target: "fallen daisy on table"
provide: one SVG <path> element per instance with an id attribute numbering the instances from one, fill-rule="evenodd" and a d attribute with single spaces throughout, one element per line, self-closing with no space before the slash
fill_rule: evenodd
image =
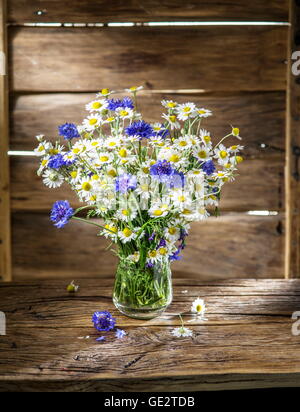
<path id="1" fill-rule="evenodd" d="M 204 317 L 206 310 L 206 308 L 205 303 L 203 299 L 198 298 L 192 303 L 191 308 L 191 313 L 195 314 L 196 316 L 186 322 L 191 323 L 197 321 L 204 321 L 208 319 Z"/>
<path id="2" fill-rule="evenodd" d="M 179 317 L 181 321 L 181 327 L 175 328 L 171 331 L 171 334 L 176 337 L 178 338 L 185 337 L 192 337 L 193 335 L 193 333 L 191 329 L 185 327 L 184 324 L 183 320 L 181 315 L 179 315 Z"/>
<path id="3" fill-rule="evenodd" d="M 205 303 L 203 299 L 198 298 L 192 303 L 191 308 L 191 312 L 196 314 L 198 316 L 203 317 L 205 313 L 206 309 Z"/>

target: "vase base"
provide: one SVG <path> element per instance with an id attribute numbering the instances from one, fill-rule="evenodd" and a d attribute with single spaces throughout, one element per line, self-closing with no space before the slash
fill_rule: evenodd
<path id="1" fill-rule="evenodd" d="M 148 309 L 134 308 L 122 305 L 114 300 L 113 301 L 113 302 L 115 306 L 120 312 L 128 317 L 136 319 L 147 320 L 149 320 L 157 317 L 163 313 L 169 305 L 153 309 L 149 308 Z"/>

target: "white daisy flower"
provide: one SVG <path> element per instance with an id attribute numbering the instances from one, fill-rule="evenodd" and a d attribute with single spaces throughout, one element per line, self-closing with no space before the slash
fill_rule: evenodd
<path id="1" fill-rule="evenodd" d="M 185 337 L 192 337 L 193 335 L 193 334 L 192 330 L 183 326 L 176 328 L 171 331 L 171 334 L 176 337 L 178 338 Z"/>
<path id="2" fill-rule="evenodd" d="M 46 156 L 41 160 L 40 165 L 37 171 L 37 175 L 40 176 L 43 171 L 47 166 L 49 161 L 50 156 L 48 155 Z"/>
<path id="3" fill-rule="evenodd" d="M 134 251 L 134 254 L 129 255 L 127 258 L 131 261 L 135 263 L 138 263 L 140 259 L 140 254 L 137 250 L 135 253 Z"/>
<path id="4" fill-rule="evenodd" d="M 74 154 L 71 150 L 70 152 L 64 154 L 63 157 L 64 161 L 69 162 L 70 162 L 74 161 L 76 157 L 75 152 Z"/>
<path id="5" fill-rule="evenodd" d="M 124 90 L 128 93 L 135 93 L 145 88 L 143 87 L 145 86 L 133 86 L 127 89 Z"/>
<path id="6" fill-rule="evenodd" d="M 137 215 L 137 212 L 138 211 L 127 208 L 122 208 L 116 212 L 116 217 L 122 221 L 127 222 L 131 222 L 135 219 Z"/>
<path id="7" fill-rule="evenodd" d="M 163 114 L 162 116 L 168 123 L 171 130 L 178 129 L 180 128 L 180 122 L 179 124 L 177 116 L 173 115 Z"/>
<path id="8" fill-rule="evenodd" d="M 211 137 L 210 132 L 206 131 L 208 130 L 202 129 L 200 131 L 200 138 L 205 145 L 209 145 L 210 146 L 212 145 L 211 141 Z"/>
<path id="9" fill-rule="evenodd" d="M 134 115 L 134 111 L 132 109 L 128 108 L 117 108 L 116 111 L 116 113 L 120 118 L 125 119 L 129 119 L 133 117 Z"/>
<path id="10" fill-rule="evenodd" d="M 107 238 L 112 239 L 110 240 L 116 241 L 117 237 L 118 230 L 114 223 L 113 222 L 109 222 L 103 227 L 106 229 L 101 232 L 102 236 L 103 235 Z"/>
<path id="11" fill-rule="evenodd" d="M 105 140 L 104 144 L 107 149 L 112 149 L 120 147 L 122 142 L 120 138 L 121 137 L 114 137 L 112 136 Z"/>
<path id="12" fill-rule="evenodd" d="M 92 112 L 100 112 L 106 109 L 108 105 L 108 104 L 107 100 L 103 99 L 97 99 L 99 100 L 95 100 L 86 105 L 86 110 Z"/>
<path id="13" fill-rule="evenodd" d="M 177 139 L 176 139 L 174 143 L 175 143 L 175 147 L 180 150 L 183 150 L 188 149 L 193 145 L 192 140 L 189 136 L 185 135 L 187 136 L 181 136 Z"/>
<path id="14" fill-rule="evenodd" d="M 211 154 L 209 148 L 205 146 L 201 145 L 202 146 L 198 146 L 194 147 L 193 152 L 194 156 L 201 161 L 206 161 L 210 159 L 211 158 Z"/>
<path id="15" fill-rule="evenodd" d="M 206 309 L 205 303 L 203 299 L 197 298 L 198 299 L 194 300 L 191 306 L 191 312 L 197 314 L 197 316 L 199 316 L 203 317 L 205 313 Z"/>
<path id="16" fill-rule="evenodd" d="M 82 141 L 78 141 L 72 146 L 72 150 L 71 151 L 76 155 L 80 155 L 86 151 L 87 149 L 88 142 L 81 140 Z"/>
<path id="17" fill-rule="evenodd" d="M 185 104 L 181 104 L 176 107 L 176 112 L 178 116 L 178 119 L 184 121 L 191 117 L 195 117 L 195 112 L 196 108 L 195 104 L 191 103 L 183 103 Z"/>
<path id="18" fill-rule="evenodd" d="M 201 118 L 206 118 L 212 115 L 212 112 L 210 110 L 203 108 L 199 108 L 201 109 L 196 109 L 195 114 Z"/>
<path id="19" fill-rule="evenodd" d="M 164 235 L 166 239 L 172 241 L 170 242 L 176 241 L 179 239 L 180 235 L 180 227 L 178 227 L 173 224 L 172 224 L 166 228 L 164 232 Z"/>
<path id="20" fill-rule="evenodd" d="M 102 165 L 111 163 L 113 160 L 113 154 L 109 152 L 102 152 L 104 153 L 100 153 L 95 161 L 95 165 L 98 167 L 100 167 Z"/>
<path id="21" fill-rule="evenodd" d="M 156 204 L 155 202 L 149 210 L 148 213 L 151 217 L 157 218 L 166 216 L 169 212 L 170 210 L 169 205 L 168 203 L 158 202 Z"/>
<path id="22" fill-rule="evenodd" d="M 40 142 L 40 144 L 34 150 L 35 155 L 40 156 L 45 156 L 51 148 L 53 148 L 52 144 L 48 142 Z"/>
<path id="23" fill-rule="evenodd" d="M 118 234 L 118 236 L 122 243 L 124 243 L 124 244 L 132 240 L 136 239 L 137 235 L 133 230 L 128 227 L 123 228 L 125 229 L 119 231 Z"/>
<path id="24" fill-rule="evenodd" d="M 149 250 L 147 254 L 147 258 L 146 259 L 147 263 L 154 264 L 158 262 L 159 262 L 160 258 L 160 255 L 159 255 L 157 250 Z"/>
<path id="25" fill-rule="evenodd" d="M 176 108 L 178 104 L 178 103 L 175 102 L 171 100 L 162 100 L 161 102 L 162 106 L 167 107 L 165 108 L 171 109 L 171 110 Z"/>
<path id="26" fill-rule="evenodd" d="M 151 194 L 150 191 L 151 190 L 150 186 L 147 182 L 143 182 L 139 184 L 135 190 L 135 191 L 143 200 L 147 200 L 149 199 Z"/>
<path id="27" fill-rule="evenodd" d="M 102 123 L 102 119 L 99 115 L 95 114 L 88 116 L 83 122 L 83 127 L 88 131 L 93 131 L 99 127 Z"/>
<path id="28" fill-rule="evenodd" d="M 42 134 L 38 135 L 37 134 L 36 138 L 38 142 L 40 142 L 44 141 L 45 136 Z"/>
<path id="29" fill-rule="evenodd" d="M 244 146 L 238 145 L 233 145 L 231 146 L 230 146 L 228 150 L 232 153 L 236 154 L 238 152 L 244 149 Z"/>
<path id="30" fill-rule="evenodd" d="M 221 165 L 225 165 L 224 164 L 228 163 L 229 157 L 229 153 L 227 148 L 222 144 L 220 144 L 214 151 L 215 155 L 214 157 L 219 161 L 217 162 Z"/>
<path id="31" fill-rule="evenodd" d="M 53 170 L 46 170 L 42 176 L 43 178 L 43 182 L 47 187 L 52 188 L 57 188 L 61 186 L 63 184 L 64 180 L 63 176 L 62 176 Z"/>
<path id="32" fill-rule="evenodd" d="M 107 88 L 105 88 L 101 90 L 100 91 L 96 96 L 98 98 L 108 97 L 109 95 L 114 93 L 114 91 L 111 91 Z"/>

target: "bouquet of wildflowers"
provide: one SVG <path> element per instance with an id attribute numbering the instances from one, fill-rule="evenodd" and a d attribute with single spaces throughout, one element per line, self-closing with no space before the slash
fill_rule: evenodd
<path id="1" fill-rule="evenodd" d="M 57 228 L 61 228 L 71 219 L 83 220 L 99 227 L 99 233 L 118 246 L 112 248 L 120 260 L 116 281 L 114 299 L 123 307 L 154 308 L 158 305 L 166 306 L 170 299 L 170 275 L 169 262 L 180 259 L 191 222 L 206 219 L 219 202 L 221 188 L 225 182 L 233 180 L 239 163 L 244 159 L 237 153 L 243 148 L 239 144 L 225 148 L 223 142 L 230 135 L 240 139 L 238 128 L 232 127 L 227 136 L 214 145 L 209 132 L 203 127 L 203 122 L 212 115 L 211 111 L 191 103 L 180 104 L 169 100 L 162 100 L 163 113 L 161 121 L 153 124 L 146 123 L 138 111 L 137 94 L 141 87 L 126 89 L 130 96 L 122 98 L 112 98 L 110 90 L 104 89 L 86 107 L 89 114 L 81 125 L 67 123 L 59 127 L 60 140 L 54 144 L 45 140 L 41 135 L 37 137 L 39 142 L 36 152 L 41 158 L 38 174 L 48 188 L 58 188 L 65 182 L 75 191 L 83 206 L 76 210 L 72 209 L 69 202 L 61 200 L 55 203 L 51 212 L 51 219 Z M 84 210 L 88 213 L 85 219 L 81 216 Z"/>

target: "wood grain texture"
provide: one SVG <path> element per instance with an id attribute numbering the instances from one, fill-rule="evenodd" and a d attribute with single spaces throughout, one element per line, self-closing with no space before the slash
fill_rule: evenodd
<path id="1" fill-rule="evenodd" d="M 286 223 L 285 266 L 285 277 L 300 277 L 300 181 L 299 158 L 300 152 L 300 104 L 300 87 L 299 83 L 300 75 L 295 76 L 292 72 L 292 64 L 296 64 L 295 68 L 299 70 L 299 64 L 297 65 L 297 61 L 290 58 L 289 62 L 287 75 L 288 79 L 287 100 L 286 127 L 286 159 L 285 182 L 286 216 L 287 215 Z M 291 1 L 290 4 L 290 20 L 292 25 L 290 30 L 288 51 L 288 55 L 292 57 L 292 53 L 299 49 L 298 39 L 300 27 L 300 6 Z"/>
<path id="2" fill-rule="evenodd" d="M 11 244 L 10 221 L 10 184 L 9 161 L 7 153 L 9 146 L 9 128 L 8 123 L 9 119 L 8 110 L 8 90 L 7 67 L 7 41 L 6 18 L 6 0 L 0 0 L 0 84 L 0 278 L 7 281 L 11 280 Z"/>
<path id="3" fill-rule="evenodd" d="M 281 215 L 260 217 L 241 214 L 230 214 L 215 218 L 211 218 L 204 222 L 193 224 L 184 253 L 184 259 L 173 265 L 173 272 L 186 272 L 186 278 L 210 279 L 239 278 L 244 277 L 267 278 L 279 278 L 283 276 L 283 236 L 282 231 L 283 221 Z M 70 278 L 79 277 L 84 274 L 88 277 L 98 276 L 103 277 L 114 273 L 116 262 L 114 255 L 105 249 L 108 244 L 104 239 L 96 236 L 98 230 L 91 226 L 80 222 L 71 222 L 63 230 L 59 230 L 52 226 L 48 215 L 31 213 L 14 213 L 13 218 L 13 279 L 48 278 L 66 277 Z"/>
<path id="4" fill-rule="evenodd" d="M 201 1 L 197 0 L 188 0 L 183 2 L 179 0 L 130 0 L 125 2 L 121 0 L 114 0 L 113 2 L 106 0 L 98 0 L 91 2 L 87 0 L 74 0 L 71 2 L 62 2 L 58 0 L 10 0 L 9 5 L 8 18 L 10 22 L 18 23 L 29 22 L 86 22 L 135 21 L 140 22 L 144 21 L 179 20 L 246 20 L 287 21 L 288 17 L 288 0 L 270 0 L 266 3 L 259 0 L 254 0 L 249 3 L 245 0 L 223 0 L 219 2 L 212 0 Z M 39 10 L 43 11 L 41 17 L 35 13 Z"/>
<path id="5" fill-rule="evenodd" d="M 284 90 L 286 86 L 285 70 L 287 31 L 287 27 L 235 27 L 182 28 L 129 27 L 123 28 L 46 28 L 10 27 L 11 87 L 13 91 L 39 92 L 46 91 L 94 91 L 103 87 L 119 89 L 135 84 L 143 84 L 149 89 L 172 90 L 181 89 L 201 89 L 217 91 L 248 90 L 261 90 L 265 91 Z"/>
<path id="6" fill-rule="evenodd" d="M 291 333 L 293 321 L 290 315 L 300 307 L 300 280 L 236 280 L 211 282 L 180 280 L 174 281 L 174 299 L 172 304 L 162 316 L 150 321 L 142 321 L 126 318 L 114 309 L 111 299 L 112 280 L 81 280 L 79 293 L 71 297 L 66 291 L 66 280 L 42 282 L 35 281 L 0 285 L 0 307 L 7 315 L 7 335 L 0 338 L 0 391 L 8 391 L 161 391 L 186 391 L 263 388 L 272 387 L 300 387 L 300 360 L 299 337 Z M 127 335 L 122 341 L 115 339 L 112 333 L 107 335 L 107 340 L 100 344 L 95 341 L 97 334 L 91 324 L 91 316 L 95 310 L 110 310 L 117 318 L 119 327 L 126 329 Z M 195 320 L 189 312 L 191 303 L 197 296 L 203 296 L 207 305 L 207 321 Z M 193 331 L 193 338 L 173 339 L 171 329 L 179 325 L 178 314 L 183 312 L 185 322 Z"/>
<path id="7" fill-rule="evenodd" d="M 240 128 L 243 139 L 243 144 L 247 147 L 244 153 L 245 157 L 284 158 L 285 110 L 285 92 L 253 93 L 199 94 L 188 94 L 150 93 L 146 92 L 139 95 L 138 100 L 138 107 L 146 121 L 153 122 L 160 121 L 163 107 L 159 104 L 162 99 L 174 100 L 180 103 L 191 101 L 202 107 L 206 107 L 213 111 L 214 116 L 204 121 L 203 126 L 211 132 L 216 141 L 227 134 L 231 125 L 236 125 Z M 10 115 L 11 119 L 11 130 L 10 149 L 15 150 L 32 150 L 36 143 L 34 135 L 42 133 L 48 138 L 55 140 L 57 133 L 57 126 L 66 122 L 74 122 L 79 125 L 87 114 L 84 106 L 95 98 L 95 94 L 75 93 L 58 94 L 54 94 L 18 95 L 13 95 L 11 99 Z"/>
<path id="8" fill-rule="evenodd" d="M 238 176 L 234 182 L 229 182 L 224 185 L 221 202 L 221 210 L 225 211 L 272 210 L 283 210 L 284 179 L 283 174 L 283 165 L 281 161 L 268 161 L 261 159 L 259 160 L 247 160 L 239 166 Z M 42 183 L 42 178 L 37 176 L 36 172 L 39 163 L 37 157 L 27 157 L 11 156 L 11 195 L 12 209 L 16 211 L 48 211 L 56 200 L 61 199 L 65 199 L 70 201 L 74 207 L 78 207 L 82 206 L 74 192 L 65 184 L 57 189 L 49 189 Z"/>

